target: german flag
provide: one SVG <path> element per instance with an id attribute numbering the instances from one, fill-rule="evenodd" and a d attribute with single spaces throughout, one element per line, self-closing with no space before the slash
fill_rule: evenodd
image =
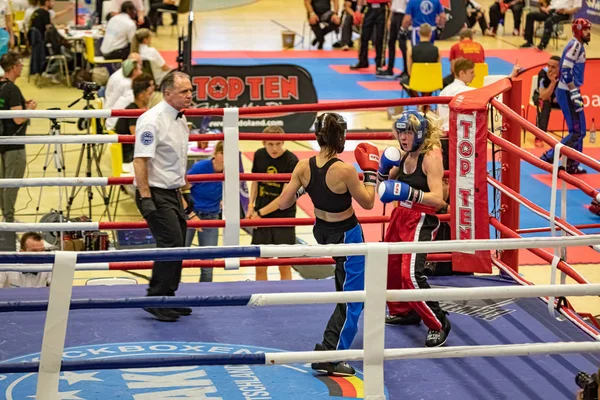
<path id="1" fill-rule="evenodd" d="M 362 380 L 356 376 L 342 377 L 320 375 L 316 377 L 323 382 L 328 388 L 330 397 L 355 398 L 364 398 L 364 385 Z"/>

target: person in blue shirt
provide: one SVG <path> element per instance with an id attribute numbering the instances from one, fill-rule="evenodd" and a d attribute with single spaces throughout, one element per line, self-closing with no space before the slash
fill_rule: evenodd
<path id="1" fill-rule="evenodd" d="M 556 99 L 564 116 L 568 129 L 569 134 L 560 143 L 581 152 L 583 145 L 583 140 L 586 135 L 586 123 L 584 111 L 584 103 L 579 89 L 583 86 L 586 58 L 584 44 L 588 44 L 591 38 L 591 22 L 583 17 L 573 20 L 572 26 L 573 38 L 567 44 L 562 53 L 559 68 L 559 79 L 556 91 Z M 567 159 L 566 171 L 571 174 L 579 174 L 586 173 L 577 160 Z M 541 156 L 541 160 L 552 164 L 554 156 L 554 147 Z"/>
<path id="2" fill-rule="evenodd" d="M 191 195 L 194 201 L 194 211 L 197 217 L 201 220 L 220 220 L 222 195 L 223 186 L 222 182 L 199 182 L 191 184 Z M 189 175 L 223 173 L 223 142 L 219 141 L 215 147 L 213 155 L 211 158 L 199 161 L 194 164 L 187 173 Z M 186 237 L 186 245 L 191 246 L 194 238 L 194 234 L 197 230 L 198 246 L 217 246 L 219 234 L 218 228 L 203 228 L 201 229 L 188 229 Z M 213 268 L 201 268 L 200 282 L 212 282 L 213 278 Z"/>
<path id="3" fill-rule="evenodd" d="M 436 33 L 431 36 L 430 41 L 433 43 L 438 35 L 438 31 L 443 28 L 446 21 L 446 16 L 444 8 L 439 0 L 409 0 L 406 9 L 406 10 L 402 24 L 401 34 L 405 34 L 409 27 L 412 26 L 412 32 L 411 41 L 413 46 L 417 45 L 420 41 L 419 32 L 419 28 L 421 25 L 426 23 L 433 27 L 437 27 Z"/>

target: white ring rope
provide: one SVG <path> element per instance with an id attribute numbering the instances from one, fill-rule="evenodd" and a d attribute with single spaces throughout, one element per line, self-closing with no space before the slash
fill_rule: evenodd
<path id="1" fill-rule="evenodd" d="M 50 118 L 54 119 L 69 118 L 111 118 L 113 110 L 107 109 L 100 110 L 0 110 L 0 119 L 23 118 Z M 126 118 L 138 118 L 133 116 L 131 117 L 123 117 Z"/>
<path id="2" fill-rule="evenodd" d="M 553 160 L 551 194 L 549 218 L 551 232 L 551 236 L 556 237 L 556 204 L 558 185 L 558 175 L 560 159 L 561 155 L 560 154 L 563 147 L 562 143 L 558 142 L 554 148 Z M 556 285 L 556 278 L 557 266 L 560 260 L 561 251 L 559 247 L 553 247 L 554 256 L 551 265 L 551 272 L 550 281 L 551 285 Z M 548 311 L 551 317 L 559 319 L 556 315 L 554 306 L 555 298 L 550 295 L 548 303 Z M 565 204 L 561 204 L 561 209 L 567 206 Z"/>
<path id="3" fill-rule="evenodd" d="M 51 178 L 45 177 L 47 178 L 22 178 L 18 179 L 14 178 L 4 179 L 0 179 L 0 188 L 43 187 L 81 186 L 85 187 L 88 186 L 108 186 L 108 177 L 88 177 L 66 178 L 61 177 Z"/>
<path id="4" fill-rule="evenodd" d="M 47 232 L 84 231 L 94 231 L 100 229 L 100 223 L 96 222 L 83 223 L 79 222 L 75 223 L 69 222 L 64 222 L 60 223 L 0 223 L 0 231 L 15 232 L 26 232 L 30 231 Z M 132 228 L 123 226 L 125 227 L 118 229 L 130 229 Z"/>
<path id="5" fill-rule="evenodd" d="M 0 137 L 0 145 L 19 144 L 95 144 L 118 143 L 118 135 L 73 135 L 70 134 L 66 135 L 43 136 L 33 135 L 10 137 Z"/>

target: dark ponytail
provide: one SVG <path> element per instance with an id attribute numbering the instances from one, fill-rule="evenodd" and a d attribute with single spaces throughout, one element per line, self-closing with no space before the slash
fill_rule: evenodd
<path id="1" fill-rule="evenodd" d="M 346 122 L 342 116 L 336 113 L 326 113 L 318 116 L 315 125 L 315 130 L 317 141 L 320 147 L 326 151 L 326 155 L 330 157 L 343 152 L 344 150 L 346 132 L 347 126 Z"/>

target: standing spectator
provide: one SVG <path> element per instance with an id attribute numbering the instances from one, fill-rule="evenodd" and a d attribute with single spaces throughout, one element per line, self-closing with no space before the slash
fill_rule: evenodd
<path id="1" fill-rule="evenodd" d="M 50 25 L 52 25 L 51 19 L 51 12 L 53 9 L 55 1 L 53 0 L 40 0 L 40 7 L 35 10 L 32 15 L 30 21 L 30 25 L 28 29 L 34 28 L 38 30 L 43 38 L 45 37 L 46 28 Z"/>
<path id="2" fill-rule="evenodd" d="M 4 77 L 0 78 L 0 110 L 35 110 L 37 105 L 34 100 L 25 100 L 19 88 L 15 83 L 22 73 L 23 65 L 21 56 L 13 51 L 3 55 L 0 59 L 0 66 L 4 71 Z M 0 178 L 4 179 L 15 178 L 23 178 L 26 166 L 26 153 L 24 144 L 0 145 Z M 19 187 L 0 189 L 0 206 L 5 222 L 14 222 L 15 205 Z M 26 136 L 27 118 L 0 119 L 3 130 L 3 136 Z"/>
<path id="3" fill-rule="evenodd" d="M 368 57 L 369 41 L 373 41 L 376 52 L 375 62 L 377 71 L 381 70 L 385 64 L 385 55 L 386 51 L 385 47 L 388 41 L 389 0 L 366 0 L 366 9 L 364 12 L 364 19 L 362 25 L 358 63 L 350 67 L 352 70 L 368 68 L 369 62 Z M 357 6 L 357 11 L 360 12 L 362 3 Z M 355 13 L 359 20 L 362 19 L 362 15 Z"/>
<path id="4" fill-rule="evenodd" d="M 489 10 L 490 20 L 490 28 L 495 35 L 496 35 L 498 26 L 501 20 L 506 21 L 506 13 L 509 9 L 513 12 L 514 22 L 513 36 L 520 36 L 520 28 L 524 4 L 524 0 L 498 0 L 493 4 L 491 5 Z"/>
<path id="5" fill-rule="evenodd" d="M 341 31 L 341 40 L 333 44 L 333 48 L 341 48 L 344 52 L 354 47 L 352 38 L 353 28 L 360 28 L 360 23 L 362 15 L 354 14 L 356 13 L 358 0 L 346 0 L 344 3 L 344 11 L 342 16 Z"/>
<path id="6" fill-rule="evenodd" d="M 251 185 L 248 215 L 249 219 L 272 218 L 294 218 L 296 214 L 296 203 L 284 210 L 279 210 L 279 196 L 287 185 L 287 183 L 279 182 L 255 182 Z M 263 148 L 257 150 L 254 155 L 252 173 L 292 173 L 298 161 L 297 157 L 291 152 L 284 148 L 284 141 L 272 141 L 263 141 Z M 296 241 L 295 227 L 262 227 L 264 228 L 253 228 L 252 245 L 283 244 L 295 245 Z M 292 275 L 290 266 L 279 266 L 281 280 L 292 280 Z M 256 267 L 256 280 L 268 280 L 267 273 L 267 267 Z M 264 129 L 262 133 L 279 134 L 285 133 L 282 128 L 273 126 Z"/>
<path id="7" fill-rule="evenodd" d="M 408 76 L 407 57 L 407 44 L 408 37 L 405 30 L 401 30 L 407 4 L 407 0 L 392 0 L 391 6 L 392 12 L 389 31 L 388 58 L 387 69 L 382 71 L 377 71 L 377 76 L 385 78 L 387 77 L 392 78 L 394 77 L 394 70 L 396 50 L 396 41 L 398 41 L 403 61 L 403 68 L 401 76 Z"/>
<path id="8" fill-rule="evenodd" d="M 7 53 L 14 45 L 13 21 L 11 9 L 8 1 L 4 0 L 0 0 L 0 56 Z"/>
<path id="9" fill-rule="evenodd" d="M 164 100 L 141 116 L 136 123 L 136 139 L 134 155 L 134 163 L 136 194 L 136 203 L 156 241 L 157 248 L 184 247 L 186 236 L 186 211 L 189 215 L 193 206 L 193 201 L 190 195 L 180 192 L 190 187 L 185 180 L 189 132 L 186 119 L 181 110 L 191 106 L 192 98 L 192 84 L 189 76 L 181 72 L 173 72 L 164 78 L 162 88 Z M 182 261 L 154 262 L 147 296 L 175 296 L 181 279 Z M 191 308 L 146 308 L 145 310 L 162 322 L 174 322 L 182 315 L 191 315 Z M 185 212 L 182 202 L 182 196 L 188 206 Z"/>
<path id="10" fill-rule="evenodd" d="M 143 61 L 149 61 L 151 68 L 153 77 L 157 85 L 161 84 L 163 78 L 171 69 L 166 63 L 166 62 L 158 50 L 151 46 L 152 36 L 152 32 L 146 28 L 142 28 L 137 31 L 134 37 L 132 45 L 132 51 L 139 53 Z"/>
<path id="11" fill-rule="evenodd" d="M 221 218 L 221 209 L 223 189 L 223 183 L 215 181 L 213 182 L 200 182 L 192 184 L 191 189 L 191 195 L 194 201 L 194 211 L 199 220 L 217 220 Z M 222 173 L 224 169 L 223 152 L 223 142 L 219 141 L 216 145 L 212 157 L 207 159 L 196 162 L 188 171 L 188 175 Z M 199 246 L 218 246 L 219 228 L 203 228 L 198 230 L 192 229 L 187 229 L 186 246 L 191 246 L 196 230 Z M 213 268 L 201 268 L 200 278 L 200 282 L 213 282 Z"/>
<path id="12" fill-rule="evenodd" d="M 454 63 L 457 59 L 462 58 L 470 60 L 474 63 L 485 63 L 485 52 L 483 46 L 479 43 L 473 41 L 473 33 L 471 29 L 467 28 L 463 28 L 459 33 L 460 41 L 451 47 L 450 52 L 449 59 L 451 63 L 451 74 L 444 78 L 444 87 L 452 83 L 455 74 L 454 69 Z"/>
<path id="13" fill-rule="evenodd" d="M 465 5 L 467 16 L 467 27 L 472 28 L 478 22 L 483 35 L 489 35 L 493 36 L 493 32 L 489 29 L 484 13 L 482 6 L 473 0 L 465 0 Z"/>
<path id="14" fill-rule="evenodd" d="M 318 45 L 319 50 L 323 49 L 324 39 L 325 35 L 333 31 L 337 31 L 341 23 L 341 20 L 339 16 L 339 5 L 338 0 L 304 0 L 305 7 L 308 15 L 308 22 L 315 36 L 312 45 Z M 322 31 L 320 24 L 325 22 L 328 26 Z"/>
<path id="15" fill-rule="evenodd" d="M 16 272 L 0 272 L 0 288 L 19 288 L 24 287 L 28 288 L 39 287 L 45 287 L 50 286 L 51 280 L 51 272 L 32 272 L 28 273 Z M 20 252 L 44 252 L 45 250 L 43 239 L 41 235 L 37 232 L 25 232 L 20 239 Z"/>
<path id="16" fill-rule="evenodd" d="M 115 109 L 140 109 L 147 110 L 149 101 L 153 94 L 155 89 L 155 85 L 153 79 L 149 74 L 143 74 L 133 79 L 132 84 L 132 89 L 134 97 L 134 101 L 127 105 L 123 105 L 119 102 L 124 98 L 119 99 L 115 105 Z M 137 118 L 117 118 L 114 128 L 116 134 L 123 135 L 135 135 Z M 132 163 L 134 154 L 134 144 L 122 143 L 122 159 L 124 164 Z"/>
<path id="17" fill-rule="evenodd" d="M 419 36 L 419 29 L 423 24 L 427 24 L 431 27 L 436 27 L 440 29 L 445 25 L 446 19 L 446 14 L 440 0 L 409 0 L 406 8 L 406 12 L 402 24 L 402 29 L 405 33 L 411 25 L 412 27 L 412 36 L 411 40 L 413 47 L 420 43 L 421 39 Z M 436 39 L 435 35 L 430 35 L 429 40 L 432 44 Z"/>
<path id="18" fill-rule="evenodd" d="M 538 12 L 532 12 L 527 15 L 526 19 L 525 32 L 524 37 L 526 41 L 520 48 L 529 48 L 533 47 L 534 21 L 544 22 L 544 28 L 543 35 L 537 48 L 543 51 L 547 46 L 550 40 L 552 33 L 559 22 L 566 21 L 580 9 L 582 5 L 582 0 L 553 0 L 547 7 L 541 6 Z"/>
<path id="19" fill-rule="evenodd" d="M 474 88 L 467 86 L 472 82 L 475 77 L 475 72 L 474 70 L 475 66 L 472 60 L 464 58 L 460 58 L 455 60 L 453 71 L 454 71 L 454 79 L 452 83 L 447 86 L 440 92 L 439 96 L 448 96 L 452 97 L 460 93 L 474 89 Z M 445 134 L 447 134 L 449 127 L 449 108 L 447 104 L 440 104 L 438 107 L 438 113 L 442 122 L 442 129 Z"/>
<path id="20" fill-rule="evenodd" d="M 130 52 L 130 45 L 137 29 L 135 21 L 136 15 L 136 8 L 132 1 L 124 1 L 121 6 L 121 12 L 109 20 L 106 26 L 106 32 L 100 49 L 105 59 L 115 59 L 126 60 Z"/>
<path id="21" fill-rule="evenodd" d="M 538 74 L 538 85 L 535 91 L 533 100 L 536 105 L 537 117 L 537 125 L 542 131 L 546 132 L 548 127 L 551 111 L 553 109 L 561 109 L 556 98 L 556 89 L 559 77 L 559 70 L 560 56 L 551 56 L 548 61 L 547 66 L 540 70 Z M 536 137 L 535 142 L 536 147 L 543 147 L 543 141 Z"/>

